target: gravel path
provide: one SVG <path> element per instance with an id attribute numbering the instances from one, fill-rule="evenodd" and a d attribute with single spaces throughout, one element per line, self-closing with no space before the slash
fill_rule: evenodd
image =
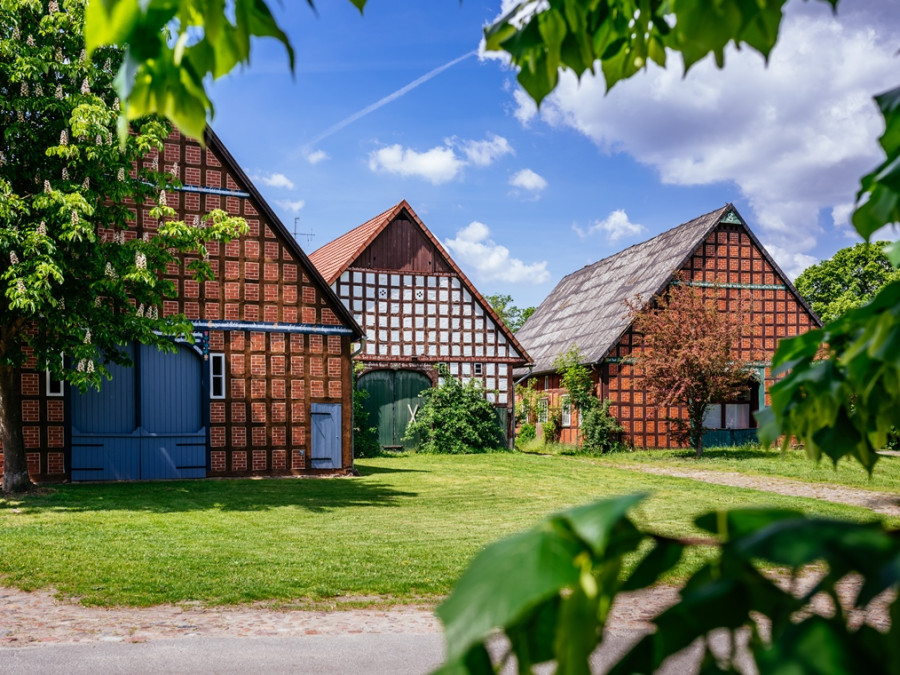
<path id="1" fill-rule="evenodd" d="M 714 484 L 766 491 L 788 496 L 815 498 L 831 502 L 867 508 L 877 513 L 900 518 L 900 495 L 894 493 L 878 492 L 862 489 L 823 483 L 809 483 L 786 478 L 750 475 L 733 472 L 697 469 L 681 469 L 666 467 L 631 464 L 623 464 L 616 467 L 640 472 L 691 479 Z"/>
<path id="2" fill-rule="evenodd" d="M 400 606 L 387 609 L 363 609 L 324 611 L 278 610 L 256 606 L 206 608 L 193 606 L 162 605 L 145 608 L 96 608 L 59 600 L 47 591 L 24 592 L 14 588 L 0 587 L 0 648 L 31 646 L 53 643 L 142 642 L 158 639 L 182 637 L 296 637 L 310 635 L 397 634 L 416 634 L 439 633 L 442 627 L 429 606 Z M 649 620 L 677 599 L 677 588 L 664 586 L 621 596 L 616 605 L 613 624 L 616 629 L 647 629 Z"/>

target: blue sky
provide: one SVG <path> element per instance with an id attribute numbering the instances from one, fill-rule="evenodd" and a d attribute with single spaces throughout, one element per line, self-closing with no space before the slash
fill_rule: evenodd
<path id="1" fill-rule="evenodd" d="M 669 71 L 654 68 L 604 95 L 602 78 L 566 78 L 538 112 L 524 97 L 505 61 L 478 54 L 482 26 L 500 14 L 502 1 L 370 0 L 362 18 L 347 0 L 319 0 L 317 17 L 302 1 L 273 7 L 297 50 L 297 71 L 292 79 L 282 47 L 271 41 L 257 42 L 250 67 L 215 83 L 212 92 L 217 111 L 211 124 L 289 228 L 315 234 L 311 241 L 299 236 L 300 245 L 310 252 L 405 198 L 484 294 L 509 293 L 520 306 L 539 304 L 563 275 L 731 201 L 791 275 L 856 240 L 846 223 L 859 177 L 879 161 L 877 138 L 882 128 L 870 96 L 896 85 L 896 12 L 878 0 L 843 0 L 837 19 L 823 2 L 790 2 L 780 41 L 767 70 L 758 54 L 730 52 L 723 73 L 704 61 L 682 80 L 680 61 L 673 57 Z M 403 88 L 457 59 L 462 59 L 402 94 Z M 359 116 L 330 134 L 334 126 Z"/>

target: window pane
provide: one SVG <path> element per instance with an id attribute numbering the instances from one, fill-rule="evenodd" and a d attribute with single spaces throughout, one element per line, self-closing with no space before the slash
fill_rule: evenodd
<path id="1" fill-rule="evenodd" d="M 745 429 L 750 428 L 750 407 L 749 403 L 740 403 L 736 404 L 726 404 L 726 428 L 733 429 Z"/>
<path id="2" fill-rule="evenodd" d="M 705 413 L 703 421 L 703 426 L 712 429 L 722 428 L 721 415 L 721 404 L 714 404 L 708 406 Z"/>

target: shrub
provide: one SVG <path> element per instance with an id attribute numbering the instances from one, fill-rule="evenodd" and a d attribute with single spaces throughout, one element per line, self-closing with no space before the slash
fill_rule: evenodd
<path id="1" fill-rule="evenodd" d="M 558 443 L 560 439 L 562 428 L 562 411 L 559 405 L 549 406 L 547 421 L 543 423 L 542 427 L 543 433 L 543 439 L 545 444 L 554 443 Z"/>
<path id="2" fill-rule="evenodd" d="M 585 452 L 603 453 L 617 450 L 622 445 L 619 436 L 624 429 L 609 411 L 611 400 L 607 399 L 602 402 L 595 398 L 590 398 L 590 403 L 583 408 L 582 413 L 581 430 L 582 446 Z"/>
<path id="3" fill-rule="evenodd" d="M 475 380 L 469 380 L 465 385 L 451 375 L 445 366 L 439 364 L 438 368 L 442 381 L 439 386 L 426 390 L 421 394 L 424 400 L 414 422 L 409 423 L 404 438 L 418 441 L 418 451 L 428 453 L 458 454 L 481 453 L 501 449 L 502 439 L 493 405 L 486 400 L 484 388 Z"/>
<path id="4" fill-rule="evenodd" d="M 524 423 L 519 429 L 516 435 L 515 444 L 518 449 L 521 449 L 521 446 L 536 439 L 536 428 L 534 424 Z"/>
<path id="5" fill-rule="evenodd" d="M 376 457 L 382 453 L 382 449 L 377 439 L 377 428 L 369 426 L 369 414 L 364 408 L 363 401 L 370 395 L 367 391 L 357 389 L 355 385 L 359 372 L 364 366 L 360 362 L 354 365 L 353 412 L 353 444 L 354 458 Z"/>

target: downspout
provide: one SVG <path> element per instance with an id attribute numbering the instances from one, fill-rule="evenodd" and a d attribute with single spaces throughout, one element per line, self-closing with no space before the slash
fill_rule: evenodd
<path id="1" fill-rule="evenodd" d="M 351 432 L 351 474 L 355 474 L 355 456 L 354 452 L 355 446 L 355 420 L 354 416 L 355 408 L 356 380 L 354 370 L 354 358 L 362 352 L 366 342 L 366 336 L 361 336 L 358 349 L 350 353 L 351 377 Z"/>
<path id="2" fill-rule="evenodd" d="M 523 376 L 516 380 L 514 380 L 513 395 L 512 403 L 513 407 L 512 422 L 512 427 L 513 431 L 511 437 L 511 449 L 515 447 L 516 426 L 515 421 L 516 408 L 515 407 L 515 387 L 517 386 L 531 375 L 535 367 L 533 363 L 529 365 L 528 370 Z"/>

